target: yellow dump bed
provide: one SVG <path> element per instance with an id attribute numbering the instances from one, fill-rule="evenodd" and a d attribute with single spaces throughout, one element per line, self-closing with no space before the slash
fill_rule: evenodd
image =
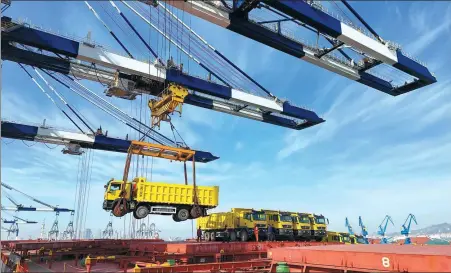
<path id="1" fill-rule="evenodd" d="M 132 181 L 136 183 L 136 188 L 134 191 L 134 199 L 139 202 L 143 202 L 167 204 L 182 204 L 193 205 L 193 185 L 173 184 L 158 182 L 148 182 L 142 178 L 138 178 Z M 197 196 L 199 201 L 199 205 L 207 207 L 216 207 L 218 204 L 219 186 L 197 186 Z"/>
<path id="2" fill-rule="evenodd" d="M 214 213 L 207 216 L 198 218 L 197 221 L 197 226 L 201 228 L 203 230 L 213 230 L 224 229 L 226 224 L 229 228 L 234 228 L 235 226 L 235 219 L 236 221 L 235 213 L 231 212 L 225 212 L 221 213 Z"/>

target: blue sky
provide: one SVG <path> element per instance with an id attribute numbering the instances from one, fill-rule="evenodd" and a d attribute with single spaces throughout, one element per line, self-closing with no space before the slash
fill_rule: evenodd
<path id="1" fill-rule="evenodd" d="M 194 148 L 209 151 L 221 157 L 217 162 L 197 165 L 198 184 L 220 186 L 220 205 L 215 211 L 228 210 L 232 207 L 266 208 L 314 212 L 326 215 L 330 221 L 330 229 L 345 231 L 344 220 L 347 216 L 357 230 L 359 214 L 363 217 L 370 232 L 374 232 L 385 214 L 391 214 L 397 227 L 391 227 L 389 231 L 397 231 L 409 213 L 415 213 L 420 227 L 451 220 L 451 209 L 449 198 L 451 175 L 451 91 L 451 73 L 449 51 L 451 47 L 451 2 L 404 2 L 380 1 L 376 2 L 353 2 L 353 5 L 382 37 L 403 45 L 405 50 L 425 62 L 436 75 L 439 83 L 405 95 L 392 97 L 354 82 L 201 20 L 184 15 L 186 19 L 198 33 L 273 93 L 278 96 L 313 109 L 326 119 L 326 123 L 301 131 L 294 131 L 185 105 L 182 119 L 176 119 L 175 124 L 187 143 Z M 22 142 L 2 139 L 2 180 L 41 199 L 61 207 L 73 207 L 79 157 L 62 155 L 60 147 L 38 143 L 29 148 Z M 14 18 L 26 18 L 36 25 L 83 37 L 90 31 L 97 42 L 119 51 L 120 49 L 82 2 L 20 2 L 14 2 L 7 14 Z M 72 125 L 15 64 L 3 62 L 1 117 L 25 122 L 40 123 L 45 119 L 54 126 L 74 129 Z M 125 155 L 95 151 L 86 225 L 96 233 L 107 225 L 109 214 L 102 210 L 103 186 L 111 177 L 121 177 Z M 63 88 L 58 87 L 71 103 L 77 106 L 93 125 L 108 130 L 110 136 L 124 137 L 126 133 L 136 136 L 134 132 Z M 152 171 L 152 180 L 170 182 L 183 182 L 183 167 L 179 164 L 155 159 Z M 170 217 L 151 216 L 150 220 L 162 231 L 162 236 L 190 236 L 191 222 L 173 223 Z M 141 119 L 148 122 L 150 116 L 144 98 L 133 102 L 107 98 L 113 103 L 129 113 L 139 118 L 142 105 Z M 48 230 L 54 218 L 53 214 L 35 213 L 20 216 L 41 222 L 45 217 Z M 155 43 L 160 40 L 158 51 L 165 53 L 168 49 L 154 33 L 149 33 L 145 25 L 136 21 L 140 29 Z M 22 226 L 21 236 L 38 235 L 40 226 Z M 105 87 L 94 83 L 85 84 L 101 95 Z M 69 220 L 69 215 L 61 215 L 59 223 L 62 231 Z M 113 225 L 121 229 L 124 221 L 115 219 Z M 15 196 L 26 204 L 33 203 Z M 202 73 L 194 68 L 193 73 Z"/>

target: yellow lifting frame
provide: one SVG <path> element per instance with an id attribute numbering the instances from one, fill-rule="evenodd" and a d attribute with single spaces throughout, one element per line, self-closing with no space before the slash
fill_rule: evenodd
<path id="1" fill-rule="evenodd" d="M 132 140 L 128 150 L 123 176 L 123 182 L 121 186 L 121 202 L 118 202 L 112 213 L 117 217 L 121 217 L 126 214 L 126 205 L 125 186 L 128 179 L 132 156 L 134 155 L 149 156 L 184 162 L 185 186 L 188 183 L 186 165 L 186 161 L 192 160 L 193 170 L 193 184 L 194 190 L 193 199 L 194 205 L 193 209 L 196 214 L 200 214 L 198 203 L 197 192 L 195 169 L 195 151 L 188 149 L 178 148 L 157 144 L 133 140 Z"/>
<path id="2" fill-rule="evenodd" d="M 170 83 L 168 87 L 163 91 L 159 100 L 155 99 L 149 100 L 148 105 L 151 111 L 151 127 L 160 127 L 160 121 L 170 121 L 169 115 L 177 111 L 181 117 L 182 111 L 182 106 L 184 102 L 185 97 L 189 94 L 188 89 L 182 86 L 172 83 Z"/>

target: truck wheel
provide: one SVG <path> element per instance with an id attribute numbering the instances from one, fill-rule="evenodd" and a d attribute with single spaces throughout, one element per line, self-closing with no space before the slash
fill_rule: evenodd
<path id="1" fill-rule="evenodd" d="M 149 213 L 149 208 L 145 205 L 140 205 L 134 210 L 133 214 L 136 219 L 142 219 L 146 217 Z"/>
<path id="2" fill-rule="evenodd" d="M 178 219 L 176 214 L 172 214 L 172 217 L 175 222 L 180 222 L 180 220 Z"/>
<path id="3" fill-rule="evenodd" d="M 176 217 L 177 217 L 179 221 L 186 221 L 189 217 L 189 211 L 187 209 L 183 208 L 177 211 Z"/>
<path id="4" fill-rule="evenodd" d="M 193 206 L 190 212 L 190 215 L 192 219 L 196 219 L 202 216 L 202 209 L 199 207 L 194 206 L 194 208 Z"/>
<path id="5" fill-rule="evenodd" d="M 235 241 L 237 240 L 237 235 L 235 231 L 231 231 L 229 235 L 230 237 L 230 241 L 234 242 Z"/>
<path id="6" fill-rule="evenodd" d="M 216 233 L 215 232 L 211 232 L 210 235 L 210 241 L 216 241 Z"/>
<path id="7" fill-rule="evenodd" d="M 240 232 L 240 238 L 242 242 L 244 242 L 248 241 L 248 236 L 249 238 L 247 231 L 243 230 Z"/>
<path id="8" fill-rule="evenodd" d="M 204 232 L 204 237 L 205 241 L 210 241 L 210 232 Z"/>

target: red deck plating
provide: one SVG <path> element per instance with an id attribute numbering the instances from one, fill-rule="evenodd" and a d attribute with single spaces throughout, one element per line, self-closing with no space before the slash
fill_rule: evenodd
<path id="1" fill-rule="evenodd" d="M 332 245 L 328 246 L 296 247 L 279 248 L 273 249 L 268 251 L 268 258 L 272 258 L 273 262 L 287 262 L 292 269 L 296 268 L 304 270 L 307 268 L 319 268 L 331 270 L 332 269 L 349 270 L 363 272 L 371 272 L 375 271 L 382 272 L 386 271 L 405 272 L 451 272 L 451 247 L 447 246 L 426 246 L 404 245 Z"/>

